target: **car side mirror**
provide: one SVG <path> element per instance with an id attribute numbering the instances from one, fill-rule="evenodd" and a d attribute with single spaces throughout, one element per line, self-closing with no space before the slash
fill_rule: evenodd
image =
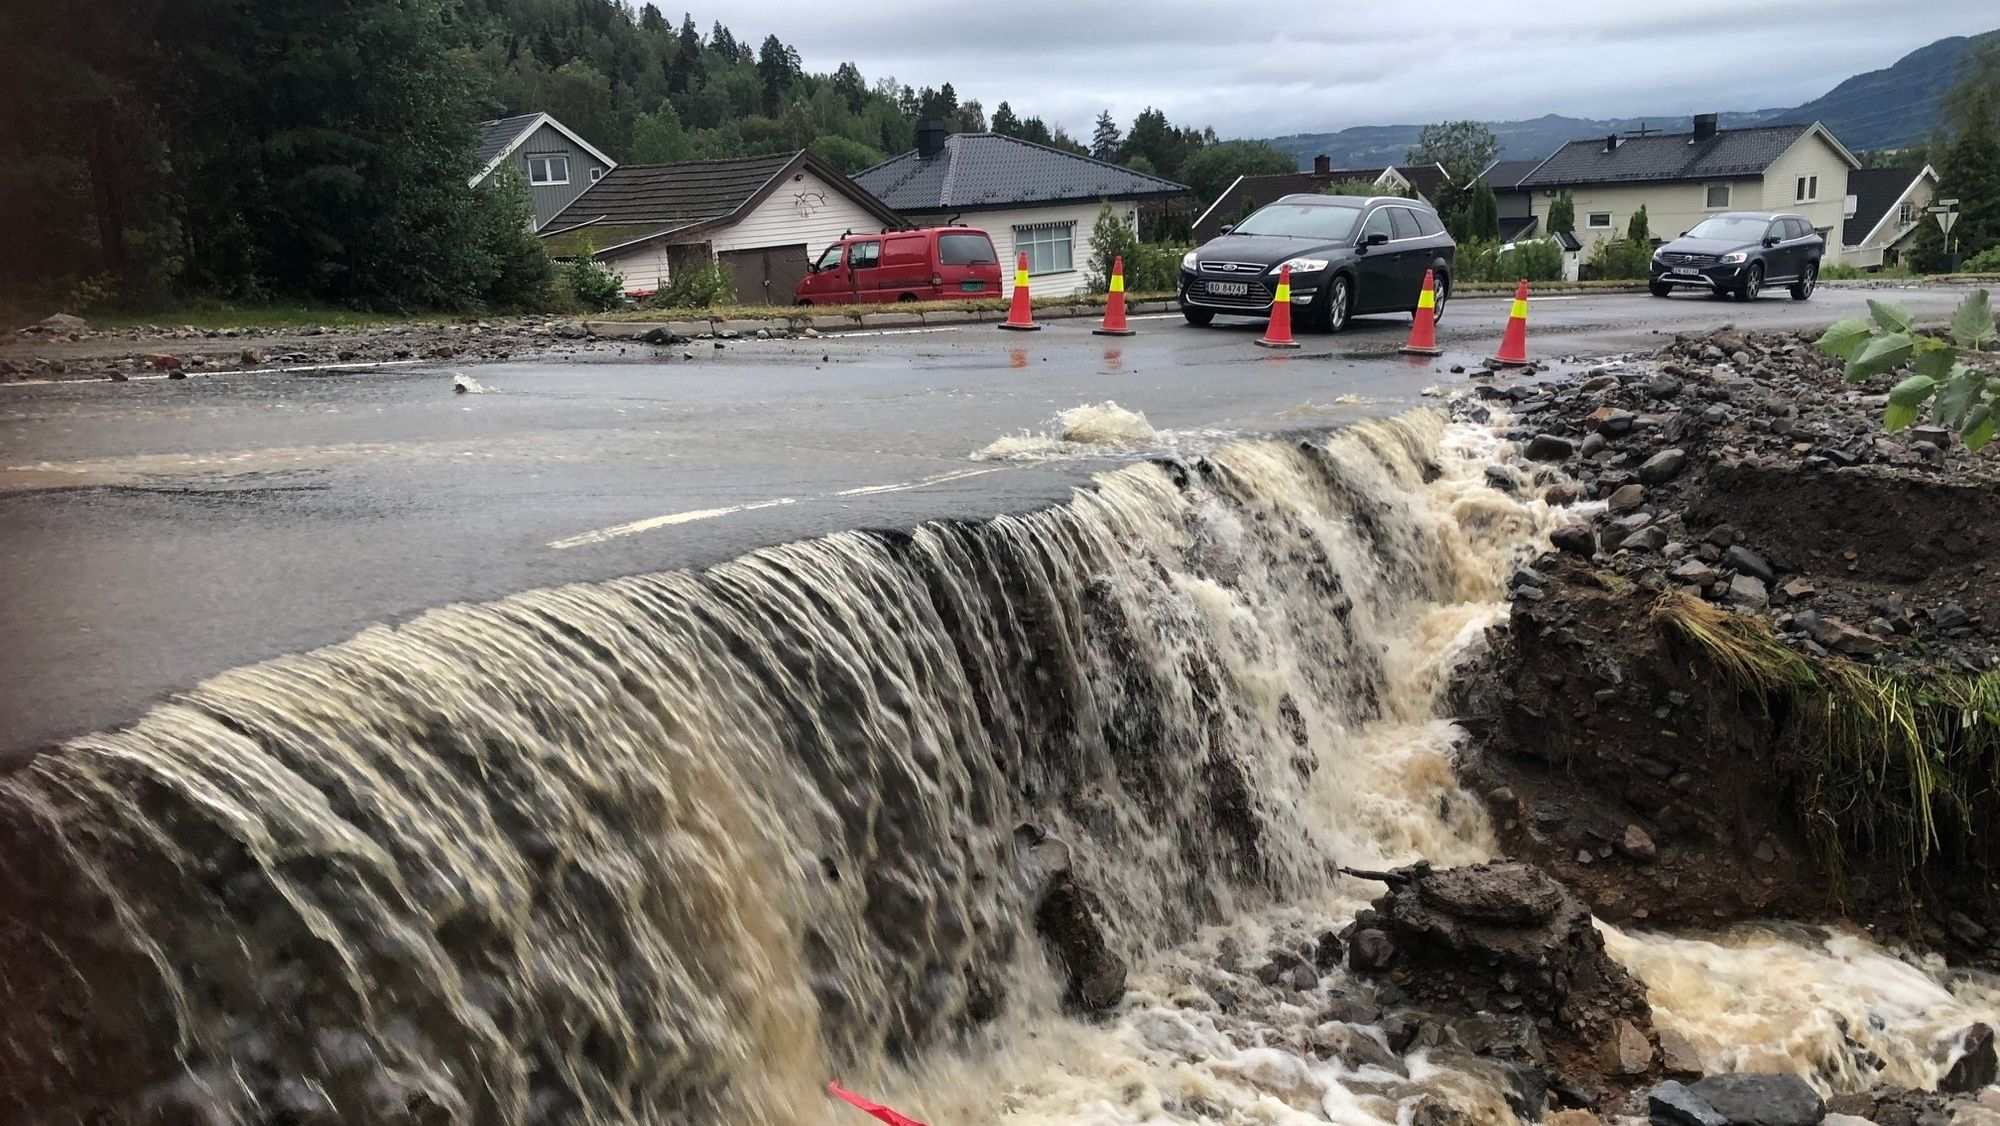
<path id="1" fill-rule="evenodd" d="M 1778 236 L 1766 236 L 1763 240 L 1762 245 L 1767 248 L 1776 247 L 1782 241 Z"/>
<path id="2" fill-rule="evenodd" d="M 1220 235 L 1226 235 L 1232 233 L 1235 228 L 1234 224 L 1225 224 L 1220 227 Z"/>
<path id="3" fill-rule="evenodd" d="M 1390 240 L 1389 235 L 1379 232 L 1367 234 L 1359 245 L 1363 247 L 1374 247 L 1387 244 Z"/>

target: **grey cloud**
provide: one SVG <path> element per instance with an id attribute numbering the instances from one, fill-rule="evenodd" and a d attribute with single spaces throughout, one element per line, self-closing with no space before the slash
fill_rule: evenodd
<path id="1" fill-rule="evenodd" d="M 871 81 L 888 74 L 913 86 L 953 84 L 962 99 L 977 98 L 990 112 L 1000 101 L 1081 134 L 1104 107 L 1124 124 L 1145 105 L 1159 106 L 1176 122 L 1212 125 L 1226 136 L 1257 136 L 1464 117 L 1600 116 L 1784 107 L 1815 98 L 1851 74 L 1888 65 L 1906 52 L 1945 35 L 1978 33 L 2000 23 L 1994 0 L 1926 0 L 1922 4 L 1884 5 L 1878 0 L 1533 0 L 1508 4 L 1468 0 L 1368 4 L 1323 2 L 1300 10 L 1263 3 L 1169 0 L 1117 6 L 1048 0 L 963 4 L 894 0 L 839 4 L 804 0 L 721 0 L 694 15 L 703 27 L 716 18 L 755 41 L 772 32 L 796 46 L 813 71 L 854 60 Z"/>

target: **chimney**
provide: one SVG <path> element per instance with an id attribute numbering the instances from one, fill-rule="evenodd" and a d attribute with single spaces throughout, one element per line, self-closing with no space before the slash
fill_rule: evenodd
<path id="1" fill-rule="evenodd" d="M 940 120 L 928 120 L 919 123 L 916 132 L 918 154 L 920 159 L 927 160 L 943 155 L 948 132 L 945 123 Z"/>
<path id="2" fill-rule="evenodd" d="M 1316 176 L 1326 176 L 1330 174 L 1330 157 L 1324 153 L 1314 157 L 1313 171 Z"/>
<path id="3" fill-rule="evenodd" d="M 1693 141 L 1697 143 L 1713 139 L 1717 135 L 1719 118 L 1716 113 L 1697 114 L 1693 119 Z"/>
<path id="4" fill-rule="evenodd" d="M 1607 136 L 1605 143 L 1604 152 L 1608 154 L 1615 152 L 1619 144 L 1619 136 L 1614 133 Z"/>

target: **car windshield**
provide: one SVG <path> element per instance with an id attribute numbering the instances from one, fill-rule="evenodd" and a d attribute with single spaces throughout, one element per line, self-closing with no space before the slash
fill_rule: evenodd
<path id="1" fill-rule="evenodd" d="M 1234 234 L 1308 238 L 1323 241 L 1334 241 L 1349 238 L 1353 233 L 1362 209 L 1334 204 L 1280 203 L 1262 208 L 1234 227 Z"/>
<path id="2" fill-rule="evenodd" d="M 1734 215 L 1712 217 L 1703 221 L 1688 232 L 1688 237 L 1694 238 L 1752 242 L 1762 238 L 1769 225 L 1769 220 L 1761 217 Z"/>

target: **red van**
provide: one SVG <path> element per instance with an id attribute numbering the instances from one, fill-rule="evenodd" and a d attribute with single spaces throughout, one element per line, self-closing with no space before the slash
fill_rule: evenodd
<path id="1" fill-rule="evenodd" d="M 993 242 L 985 231 L 964 227 L 941 227 L 848 236 L 827 248 L 796 288 L 793 296 L 797 305 L 826 305 L 880 303 L 1001 296 L 1001 268 Z"/>

